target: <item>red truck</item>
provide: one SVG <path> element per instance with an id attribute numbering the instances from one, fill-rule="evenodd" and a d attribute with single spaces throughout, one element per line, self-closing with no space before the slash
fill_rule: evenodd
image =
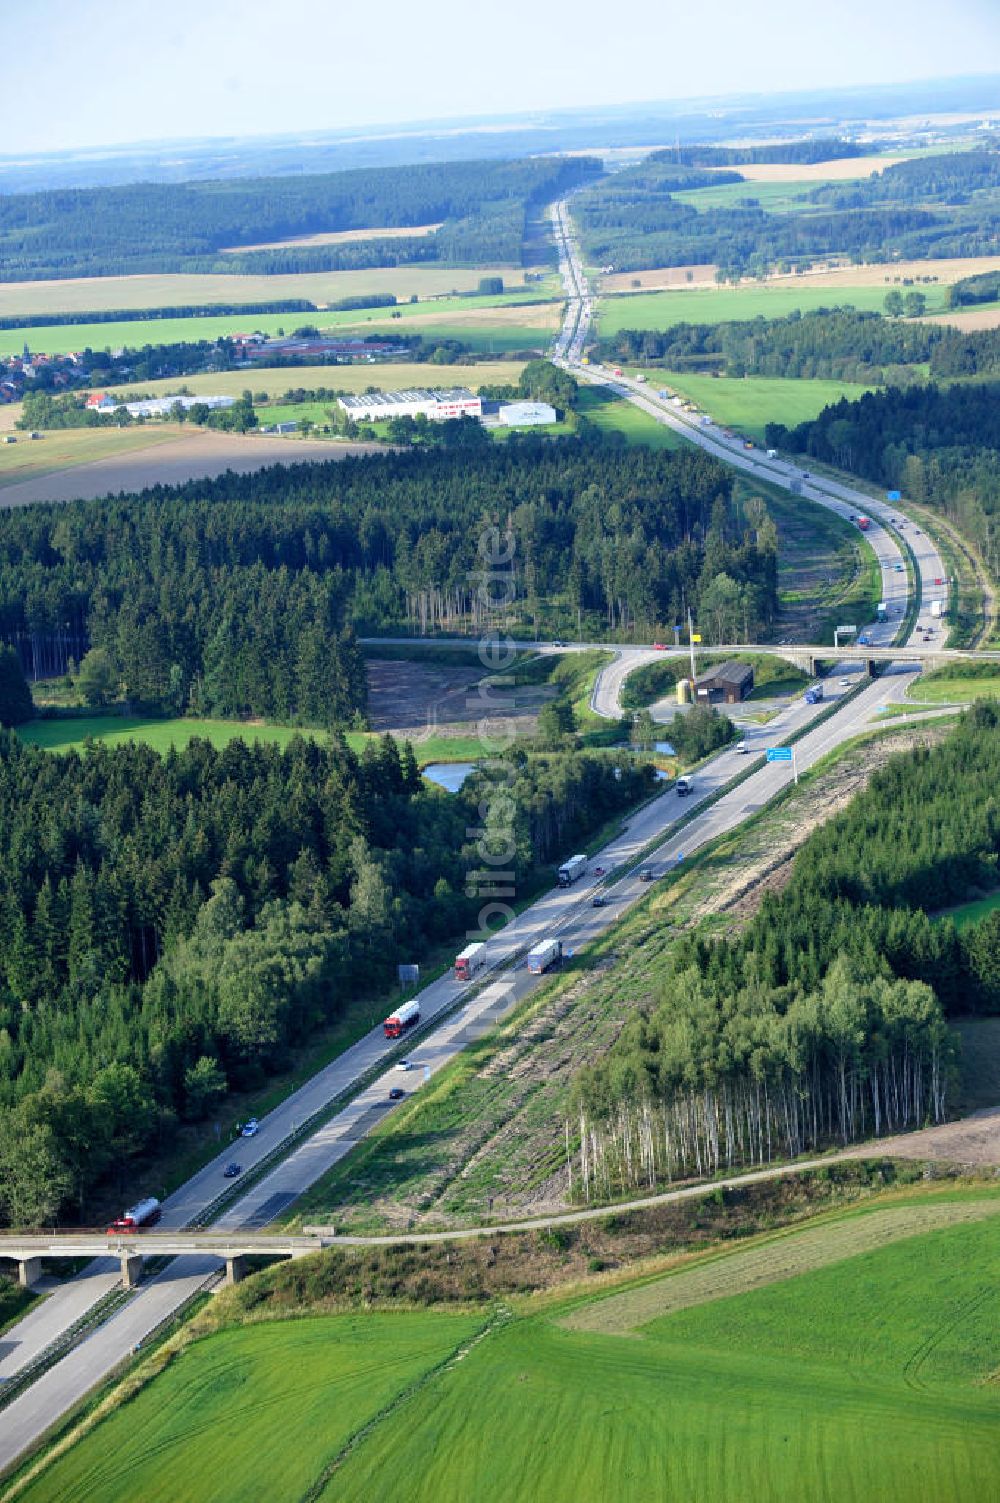
<path id="1" fill-rule="evenodd" d="M 134 1231 L 146 1226 L 151 1226 L 159 1220 L 162 1213 L 161 1204 L 157 1198 L 150 1197 L 140 1201 L 134 1206 L 125 1210 L 120 1217 L 113 1221 L 107 1230 L 111 1232 L 121 1232 Z"/>
<path id="2" fill-rule="evenodd" d="M 857 526 L 863 531 L 867 531 L 870 526 L 870 519 L 866 516 L 860 514 L 857 518 Z"/>
<path id="3" fill-rule="evenodd" d="M 420 1010 L 419 1003 L 411 1000 L 400 1007 L 384 1021 L 383 1027 L 385 1037 L 391 1039 L 400 1038 L 407 1029 L 417 1023 L 420 1018 Z"/>
<path id="4" fill-rule="evenodd" d="M 486 942 L 477 942 L 469 945 L 458 954 L 454 963 L 454 973 L 457 980 L 465 982 L 471 980 L 476 973 L 487 961 Z"/>

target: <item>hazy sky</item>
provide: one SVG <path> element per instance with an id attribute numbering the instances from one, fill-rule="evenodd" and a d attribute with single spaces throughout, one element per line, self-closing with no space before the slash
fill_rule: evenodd
<path id="1" fill-rule="evenodd" d="M 172 137 L 258 134 L 583 105 L 674 99 L 700 95 L 875 83 L 1000 71 L 1000 0 L 785 0 L 632 0 L 626 5 L 585 0 L 576 5 L 520 0 L 443 4 L 438 0 L 353 0 L 142 0 L 0 0 L 5 109 L 0 154 Z"/>

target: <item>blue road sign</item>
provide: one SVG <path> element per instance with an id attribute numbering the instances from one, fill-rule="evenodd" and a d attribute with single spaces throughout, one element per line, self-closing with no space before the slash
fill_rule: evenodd
<path id="1" fill-rule="evenodd" d="M 891 502 L 899 502 L 901 499 L 901 492 L 898 490 L 889 490 L 887 493 L 887 499 Z"/>
<path id="2" fill-rule="evenodd" d="M 767 762 L 791 762 L 793 759 L 793 751 L 791 747 L 774 747 L 766 749 L 766 758 Z"/>
<path id="3" fill-rule="evenodd" d="M 678 865 L 682 863 L 684 858 L 682 852 L 678 852 L 676 857 L 676 861 Z"/>

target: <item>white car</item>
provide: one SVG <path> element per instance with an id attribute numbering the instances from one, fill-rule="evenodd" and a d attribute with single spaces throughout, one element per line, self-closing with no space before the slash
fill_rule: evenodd
<path id="1" fill-rule="evenodd" d="M 748 755 L 748 745 L 745 739 L 738 742 L 735 748 L 736 753 L 740 755 Z"/>
<path id="2" fill-rule="evenodd" d="M 406 1072 L 412 1069 L 412 1062 L 408 1059 L 401 1059 L 396 1063 L 395 1068 L 400 1071 Z"/>
<path id="3" fill-rule="evenodd" d="M 241 1130 L 241 1136 L 245 1138 L 250 1138 L 256 1135 L 259 1130 L 259 1121 L 255 1118 L 250 1118 L 243 1126 Z"/>
<path id="4" fill-rule="evenodd" d="M 839 684 L 841 688 L 850 688 L 852 684 L 852 679 L 844 677 L 839 680 Z"/>

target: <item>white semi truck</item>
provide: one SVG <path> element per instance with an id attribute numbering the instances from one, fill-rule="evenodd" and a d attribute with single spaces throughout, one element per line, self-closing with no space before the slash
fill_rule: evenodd
<path id="1" fill-rule="evenodd" d="M 550 939 L 540 943 L 531 949 L 527 958 L 527 968 L 531 974 L 542 974 L 562 958 L 562 941 L 555 939 Z"/>
<path id="2" fill-rule="evenodd" d="M 586 854 L 579 853 L 574 855 L 566 862 L 558 868 L 558 882 L 560 887 L 568 887 L 586 873 L 588 859 Z"/>

